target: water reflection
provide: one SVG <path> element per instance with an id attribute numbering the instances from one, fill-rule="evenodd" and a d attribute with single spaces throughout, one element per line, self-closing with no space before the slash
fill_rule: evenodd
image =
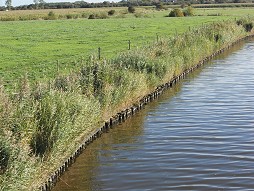
<path id="1" fill-rule="evenodd" d="M 227 52 L 216 59 L 211 63 L 194 72 L 187 78 L 165 93 L 159 100 L 148 105 L 146 109 L 100 138 L 87 148 L 77 161 L 62 178 L 53 191 L 78 190 L 93 190 L 182 190 L 252 190 L 254 186 L 254 139 L 254 122 L 253 118 L 254 110 L 254 74 L 253 41 L 245 45 L 241 45 L 231 52 Z"/>
<path id="2" fill-rule="evenodd" d="M 107 189 L 102 187 L 103 183 L 98 180 L 98 176 L 105 181 L 109 181 L 111 178 L 110 172 L 114 171 L 116 174 L 116 170 L 111 169 L 119 164 L 128 170 L 128 166 L 130 161 L 134 163 L 137 162 L 134 156 L 135 156 L 137 151 L 140 152 L 144 149 L 144 125 L 145 119 L 149 110 L 157 107 L 161 103 L 158 101 L 154 101 L 147 106 L 144 110 L 131 118 L 125 121 L 125 123 L 121 124 L 114 128 L 108 133 L 102 135 L 100 139 L 94 141 L 93 144 L 89 146 L 77 160 L 61 178 L 60 182 L 57 185 L 53 190 L 56 191 L 74 191 L 97 190 L 105 190 Z M 165 100 L 170 101 L 170 99 L 178 94 L 181 90 L 181 82 L 175 86 L 171 89 L 166 92 L 161 96 L 159 100 Z M 135 164 L 135 168 L 142 168 L 142 164 Z M 118 178 L 125 172 L 121 170 L 119 173 Z M 128 162 L 125 167 L 123 166 L 124 161 Z M 132 174 L 128 172 L 128 176 L 132 176 Z M 103 169 L 104 173 L 99 174 Z M 130 178 L 125 177 L 126 181 Z M 139 180 L 137 180 L 131 180 L 135 182 Z"/>

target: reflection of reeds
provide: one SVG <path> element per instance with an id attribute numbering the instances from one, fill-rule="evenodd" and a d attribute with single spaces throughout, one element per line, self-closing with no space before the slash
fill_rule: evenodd
<path id="1" fill-rule="evenodd" d="M 247 35 L 244 25 L 230 21 L 222 23 L 217 23 L 188 31 L 182 35 L 178 35 L 169 39 L 163 39 L 155 43 L 142 48 L 123 53 L 111 60 L 100 60 L 93 58 L 86 61 L 77 73 L 57 77 L 53 83 L 45 84 L 41 83 L 31 84 L 25 77 L 12 95 L 7 95 L 1 86 L 0 93 L 0 168 L 1 177 L 0 182 L 0 189 L 15 190 L 20 189 L 27 190 L 37 188 L 40 183 L 72 153 L 82 139 L 103 121 L 136 101 L 160 85 L 179 75 L 188 69 L 196 65 L 199 61 L 240 38 Z"/>

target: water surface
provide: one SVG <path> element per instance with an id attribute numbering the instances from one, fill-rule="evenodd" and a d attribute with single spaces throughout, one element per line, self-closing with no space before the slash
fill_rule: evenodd
<path id="1" fill-rule="evenodd" d="M 174 87 L 163 94 L 160 99 L 150 104 L 141 112 L 126 122 L 116 127 L 89 146 L 68 171 L 53 190 L 58 191 L 102 191 L 111 190 L 146 191 L 171 190 L 215 191 L 219 190 L 238 191 L 254 190 L 254 57 L 254 41 L 248 41 L 247 43 L 236 48 L 228 55 L 223 55 L 190 75 Z"/>

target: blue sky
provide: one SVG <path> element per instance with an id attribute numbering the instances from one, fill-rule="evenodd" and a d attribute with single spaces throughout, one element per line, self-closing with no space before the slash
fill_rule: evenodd
<path id="1" fill-rule="evenodd" d="M 25 5 L 32 4 L 33 2 L 33 0 L 12 0 L 12 5 L 14 6 Z M 46 0 L 44 1 L 48 3 L 53 2 L 74 2 L 78 0 Z M 105 0 L 85 0 L 83 1 L 90 2 L 102 2 Z M 0 6 L 3 6 L 5 4 L 5 0 L 0 0 Z"/>

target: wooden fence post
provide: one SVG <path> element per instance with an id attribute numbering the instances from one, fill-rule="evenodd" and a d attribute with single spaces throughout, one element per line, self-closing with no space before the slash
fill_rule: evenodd
<path id="1" fill-rule="evenodd" d="M 57 60 L 57 72 L 59 75 L 59 60 Z"/>
<path id="2" fill-rule="evenodd" d="M 101 48 L 99 46 L 98 51 L 98 57 L 100 61 L 101 58 Z"/>

